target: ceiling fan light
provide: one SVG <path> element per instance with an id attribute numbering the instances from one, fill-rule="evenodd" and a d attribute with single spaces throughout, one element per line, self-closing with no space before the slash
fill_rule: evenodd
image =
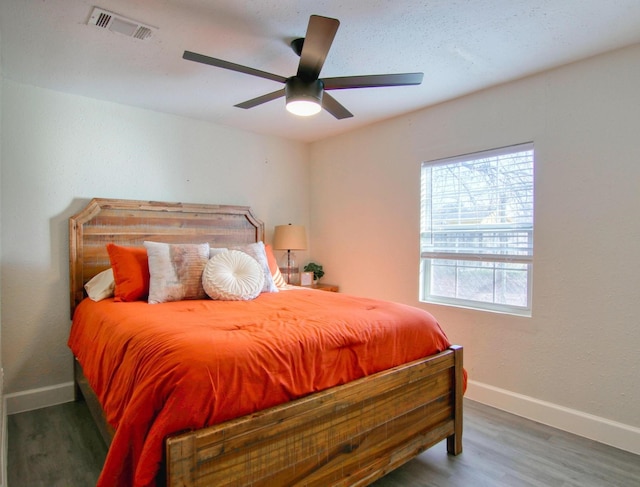
<path id="1" fill-rule="evenodd" d="M 311 116 L 316 114 L 321 111 L 321 105 L 316 101 L 300 99 L 294 99 L 292 100 L 288 100 L 286 104 L 286 109 L 291 113 L 295 115 L 302 116 Z"/>
<path id="2" fill-rule="evenodd" d="M 286 108 L 289 112 L 299 116 L 309 116 L 314 115 L 320 112 L 322 107 L 323 82 L 320 80 L 309 82 L 304 81 L 297 77 L 293 77 L 288 79 L 285 85 Z"/>

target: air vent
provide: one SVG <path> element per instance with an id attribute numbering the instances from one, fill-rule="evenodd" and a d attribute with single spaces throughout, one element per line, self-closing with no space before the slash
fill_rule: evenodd
<path id="1" fill-rule="evenodd" d="M 135 21 L 97 7 L 94 8 L 87 24 L 92 25 L 134 38 L 142 40 L 149 38 L 157 28 Z"/>

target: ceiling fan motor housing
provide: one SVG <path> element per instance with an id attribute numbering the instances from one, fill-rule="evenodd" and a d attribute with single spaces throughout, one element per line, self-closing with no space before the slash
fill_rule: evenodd
<path id="1" fill-rule="evenodd" d="M 324 87 L 324 83 L 319 79 L 311 81 L 306 81 L 296 76 L 294 76 L 287 79 L 285 86 L 285 94 L 287 102 L 295 100 L 315 102 L 321 105 Z"/>

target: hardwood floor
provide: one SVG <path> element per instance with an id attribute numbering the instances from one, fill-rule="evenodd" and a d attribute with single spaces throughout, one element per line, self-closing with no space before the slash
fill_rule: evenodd
<path id="1" fill-rule="evenodd" d="M 7 467 L 8 487 L 84 487 L 95 486 L 107 451 L 106 445 L 98 433 L 92 418 L 84 402 L 79 401 L 8 416 L 8 460 Z"/>
<path id="2" fill-rule="evenodd" d="M 415 459 L 373 484 L 380 487 L 640 487 L 640 456 L 635 455 L 545 426 L 465 399 L 464 452 L 456 457 L 447 455 L 444 442 L 425 452 Z M 94 487 L 106 454 L 106 449 L 83 402 L 77 402 L 14 415 L 8 417 L 8 487 Z"/>

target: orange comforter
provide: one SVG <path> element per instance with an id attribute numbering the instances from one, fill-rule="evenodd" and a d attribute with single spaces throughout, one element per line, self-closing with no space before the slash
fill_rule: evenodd
<path id="1" fill-rule="evenodd" d="M 400 304 L 312 290 L 293 290 L 261 295 L 253 301 L 240 302 L 201 300 L 149 305 L 145 302 L 115 303 L 110 299 L 95 303 L 86 299 L 75 310 L 69 345 L 101 403 L 108 421 L 116 430 L 97 486 L 153 486 L 163 455 L 163 439 L 171 433 L 200 428 L 253 412 L 445 350 L 451 344 L 434 318 L 425 311 Z"/>

